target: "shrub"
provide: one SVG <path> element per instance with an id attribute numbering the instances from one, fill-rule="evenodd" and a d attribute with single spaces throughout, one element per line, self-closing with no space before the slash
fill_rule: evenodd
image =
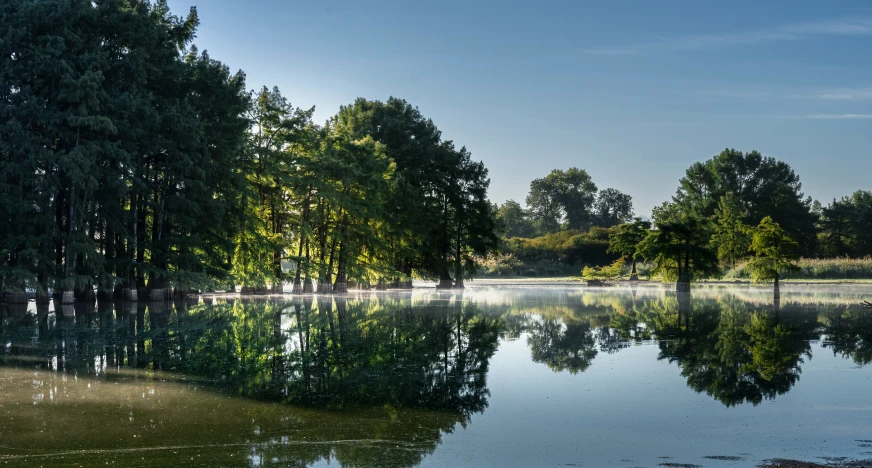
<path id="1" fill-rule="evenodd" d="M 617 260 L 608 266 L 598 267 L 585 267 L 582 271 L 582 278 L 589 281 L 601 281 L 605 282 L 614 281 L 626 275 L 629 271 L 623 258 Z"/>
<path id="2" fill-rule="evenodd" d="M 486 276 L 514 276 L 519 274 L 519 271 L 523 266 L 522 262 L 516 258 L 514 254 L 508 254 L 492 253 L 486 257 L 477 259 L 478 269 L 479 274 Z"/>
<path id="3" fill-rule="evenodd" d="M 566 265 L 579 266 L 584 264 L 595 265 L 609 264 L 619 257 L 618 255 L 606 253 L 609 245 L 608 236 L 612 230 L 598 227 L 587 233 L 579 231 L 562 231 L 530 239 L 522 238 L 513 238 L 506 240 L 503 249 L 505 253 L 512 254 L 518 259 L 526 264 L 533 262 L 544 261 L 558 263 Z"/>

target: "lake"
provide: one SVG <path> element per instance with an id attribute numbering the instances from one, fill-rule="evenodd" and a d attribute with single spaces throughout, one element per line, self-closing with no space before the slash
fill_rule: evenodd
<path id="1" fill-rule="evenodd" d="M 858 305 L 871 295 L 867 287 L 783 286 L 777 302 L 770 289 L 745 286 L 696 286 L 689 298 L 656 286 L 593 288 L 542 285 L 494 286 L 471 284 L 464 292 L 440 292 L 426 287 L 404 292 L 354 293 L 343 296 L 210 297 L 163 303 L 1 306 L 0 321 L 0 462 L 10 466 L 587 466 L 758 466 L 783 457 L 825 464 L 872 458 L 872 312 Z"/>

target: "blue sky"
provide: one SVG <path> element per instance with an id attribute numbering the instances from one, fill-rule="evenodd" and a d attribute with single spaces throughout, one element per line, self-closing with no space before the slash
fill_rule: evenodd
<path id="1" fill-rule="evenodd" d="M 600 188 L 614 187 L 633 196 L 637 214 L 645 215 L 673 194 L 686 167 L 731 147 L 746 151 L 754 149 L 788 162 L 802 178 L 804 193 L 824 202 L 860 189 L 872 189 L 872 3 L 860 1 L 825 1 L 637 2 L 385 1 L 169 0 L 173 13 L 182 14 L 195 4 L 202 21 L 195 44 L 234 69 L 244 69 L 250 88 L 276 85 L 297 107 L 317 106 L 316 117 L 321 122 L 357 97 L 383 100 L 393 95 L 408 100 L 436 123 L 445 138 L 465 146 L 490 169 L 492 201 L 514 199 L 523 203 L 531 180 L 557 168 L 586 168 Z"/>

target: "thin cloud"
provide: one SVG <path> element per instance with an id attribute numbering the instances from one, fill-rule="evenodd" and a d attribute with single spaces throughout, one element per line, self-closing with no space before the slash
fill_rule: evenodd
<path id="1" fill-rule="evenodd" d="M 859 114 L 852 113 L 848 114 L 820 114 L 810 115 L 805 118 L 811 119 L 820 120 L 865 120 L 872 119 L 872 114 Z"/>
<path id="2" fill-rule="evenodd" d="M 757 45 L 765 43 L 796 40 L 814 36 L 853 36 L 872 35 L 872 17 L 853 17 L 800 23 L 780 26 L 767 31 L 750 31 L 742 33 L 711 34 L 680 36 L 672 38 L 656 38 L 649 42 L 624 46 L 587 49 L 586 53 L 593 55 L 619 56 L 624 55 L 640 55 L 660 51 L 706 50 L 731 47 Z"/>
<path id="3" fill-rule="evenodd" d="M 738 88 L 732 89 L 715 89 L 688 93 L 692 96 L 754 100 L 764 100 L 768 99 L 842 101 L 859 101 L 872 100 L 872 87 L 858 88 L 828 88 L 784 90 L 783 87 L 777 88 L 770 88 L 761 90 L 759 87 L 747 89 Z"/>
<path id="4" fill-rule="evenodd" d="M 709 97 L 726 98 L 749 99 L 765 99 L 773 97 L 772 93 L 765 91 L 732 89 L 734 90 L 726 89 L 721 89 L 717 90 L 703 91 L 695 94 L 700 96 Z"/>
<path id="5" fill-rule="evenodd" d="M 862 88 L 858 89 L 840 89 L 830 90 L 817 95 L 818 98 L 828 100 L 850 101 L 867 100 L 872 99 L 872 88 Z"/>

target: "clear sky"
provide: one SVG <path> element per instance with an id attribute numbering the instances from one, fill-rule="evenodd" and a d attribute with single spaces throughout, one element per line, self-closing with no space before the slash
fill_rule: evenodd
<path id="1" fill-rule="evenodd" d="M 613 187 L 632 195 L 637 214 L 644 215 L 673 194 L 686 167 L 731 147 L 746 151 L 754 149 L 788 162 L 801 177 L 805 193 L 824 202 L 860 189 L 872 189 L 872 3 L 864 1 L 733 1 L 720 3 L 684 1 L 530 1 L 395 1 L 169 0 L 173 13 L 182 14 L 195 4 L 202 21 L 195 44 L 234 69 L 245 70 L 249 87 L 276 86 L 298 107 L 317 106 L 316 117 L 321 122 L 357 97 L 383 100 L 393 95 L 408 100 L 436 123 L 445 138 L 465 146 L 491 170 L 490 198 L 497 203 L 511 198 L 523 203 L 531 180 L 557 168 L 585 168 L 600 188 Z"/>

